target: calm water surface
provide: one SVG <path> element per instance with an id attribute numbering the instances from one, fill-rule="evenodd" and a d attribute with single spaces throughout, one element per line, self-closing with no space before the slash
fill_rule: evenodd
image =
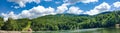
<path id="1" fill-rule="evenodd" d="M 120 29 L 110 28 L 93 28 L 91 29 L 84 29 L 74 30 L 70 30 L 58 31 L 42 31 L 32 32 L 35 33 L 120 33 Z"/>

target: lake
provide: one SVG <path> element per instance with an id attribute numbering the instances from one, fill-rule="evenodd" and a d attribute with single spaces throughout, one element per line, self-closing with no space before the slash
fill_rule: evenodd
<path id="1" fill-rule="evenodd" d="M 85 29 L 73 30 L 68 30 L 56 31 L 38 31 L 32 33 L 120 33 L 120 29 L 112 28 L 93 28 L 91 29 Z"/>

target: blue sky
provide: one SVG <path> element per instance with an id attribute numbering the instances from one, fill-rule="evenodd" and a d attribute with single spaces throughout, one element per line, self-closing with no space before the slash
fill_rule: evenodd
<path id="1" fill-rule="evenodd" d="M 11 17 L 12 18 L 18 19 L 19 18 L 35 18 L 41 16 L 50 15 L 61 14 L 65 13 L 74 14 L 78 14 L 76 15 L 83 14 L 94 15 L 104 12 L 114 10 L 120 10 L 120 0 L 0 0 L 1 4 L 0 2 L 0 8 L 1 6 L 0 11 L 0 15 L 7 19 L 7 18 Z"/>

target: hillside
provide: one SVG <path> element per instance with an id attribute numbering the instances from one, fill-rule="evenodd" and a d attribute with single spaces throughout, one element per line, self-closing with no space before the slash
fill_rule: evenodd
<path id="1" fill-rule="evenodd" d="M 98 28 L 105 27 L 103 28 L 112 27 L 116 24 L 120 23 L 119 20 L 120 22 L 120 11 L 115 11 L 111 12 L 106 12 L 96 15 L 91 16 L 87 15 L 78 15 L 68 14 L 64 14 L 50 15 L 45 16 L 32 19 L 25 18 L 21 19 L 13 20 L 15 19 L 9 18 L 8 21 L 4 22 L 3 23 L 3 18 L 0 18 L 0 29 L 2 30 L 6 30 L 19 31 L 26 30 L 24 29 L 25 27 L 27 31 L 29 28 L 30 28 L 35 31 L 42 31 L 51 30 L 49 31 L 53 30 L 51 31 L 56 30 L 72 30 L 76 29 L 91 28 Z"/>

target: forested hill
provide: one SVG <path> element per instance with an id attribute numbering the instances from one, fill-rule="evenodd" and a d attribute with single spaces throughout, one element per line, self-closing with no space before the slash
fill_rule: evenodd
<path id="1" fill-rule="evenodd" d="M 34 31 L 39 31 L 54 30 L 72 30 L 76 29 L 91 28 L 97 28 L 106 27 L 104 28 L 110 27 L 114 27 L 116 23 L 117 24 L 120 23 L 120 11 L 114 11 L 112 12 L 106 12 L 96 15 L 91 16 L 87 15 L 78 15 L 68 14 L 64 14 L 50 15 L 45 16 L 32 19 L 31 20 L 27 18 L 19 19 L 15 20 L 11 18 L 7 19 L 9 20 L 5 22 L 4 23 L 3 18 L 0 18 L 0 28 L 1 30 L 5 30 L 20 31 L 26 31 L 30 28 Z"/>

